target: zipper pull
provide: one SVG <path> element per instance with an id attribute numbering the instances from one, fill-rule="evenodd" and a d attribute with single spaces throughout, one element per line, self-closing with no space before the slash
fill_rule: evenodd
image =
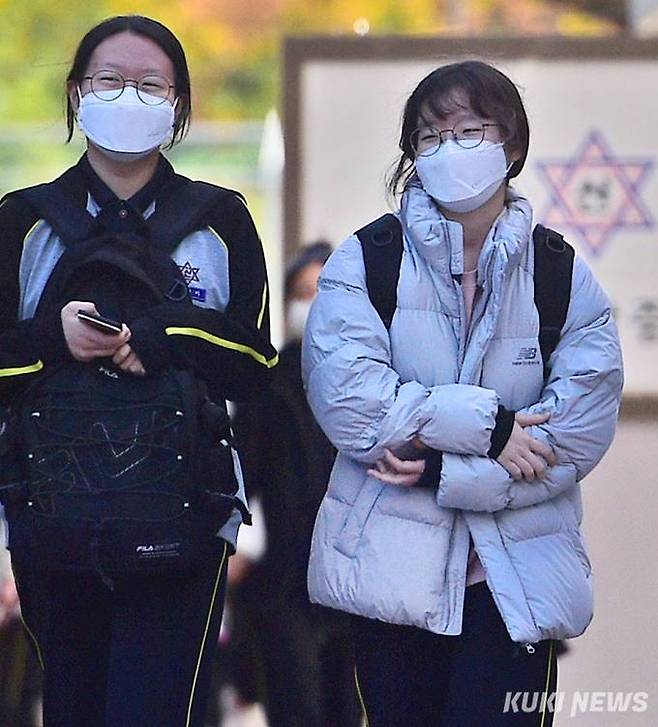
<path id="1" fill-rule="evenodd" d="M 532 643 L 525 643 L 524 646 L 528 654 L 533 654 L 537 651 L 536 650 Z"/>

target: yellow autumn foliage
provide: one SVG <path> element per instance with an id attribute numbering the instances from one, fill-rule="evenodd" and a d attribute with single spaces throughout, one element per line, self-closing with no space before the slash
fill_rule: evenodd
<path id="1" fill-rule="evenodd" d="M 0 0 L 0 121 L 52 119 L 61 112 L 64 79 L 78 41 L 90 27 L 107 16 L 136 12 L 158 19 L 173 30 L 185 47 L 192 72 L 196 116 L 208 118 L 258 118 L 278 100 L 281 39 L 287 34 L 353 34 L 356 28 L 374 34 L 478 35 L 493 34 L 542 34 L 599 35 L 617 31 L 613 23 L 573 9 L 563 2 L 553 3 L 543 0 L 369 0 L 28 0 Z"/>

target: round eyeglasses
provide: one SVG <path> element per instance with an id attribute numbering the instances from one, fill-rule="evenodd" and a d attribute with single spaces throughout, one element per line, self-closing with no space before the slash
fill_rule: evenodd
<path id="1" fill-rule="evenodd" d="M 416 156 L 431 156 L 437 151 L 445 140 L 447 135 L 452 135 L 452 139 L 462 148 L 471 149 L 477 147 L 484 141 L 488 128 L 502 126 L 496 123 L 486 123 L 478 124 L 471 122 L 457 124 L 454 128 L 438 130 L 431 127 L 422 127 L 412 132 L 410 139 L 411 146 Z"/>
<path id="2" fill-rule="evenodd" d="M 142 102 L 147 105 L 160 105 L 168 99 L 170 92 L 174 87 L 166 77 L 155 74 L 147 74 L 138 79 L 126 79 L 119 72 L 111 70 L 100 70 L 89 76 L 83 77 L 90 82 L 91 92 L 101 100 L 110 101 L 116 100 L 122 94 L 128 82 L 135 85 L 137 95 Z"/>

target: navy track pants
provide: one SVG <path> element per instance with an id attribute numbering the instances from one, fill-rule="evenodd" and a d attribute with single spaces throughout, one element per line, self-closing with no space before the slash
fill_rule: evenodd
<path id="1" fill-rule="evenodd" d="M 512 642 L 486 584 L 480 583 L 466 588 L 462 634 L 458 636 L 441 636 L 415 627 L 394 625 L 359 617 L 353 619 L 355 642 L 357 683 L 369 727 L 551 727 L 553 719 L 550 696 L 556 689 L 557 673 L 555 641 L 543 641 L 529 646 Z M 528 697 L 519 697 L 518 692 L 528 692 Z"/>
<path id="2" fill-rule="evenodd" d="M 44 670 L 44 727 L 198 727 L 203 725 L 211 673 L 224 602 L 228 545 L 218 538 L 216 551 L 192 575 L 124 576 L 115 578 L 115 591 L 110 591 L 96 575 L 38 572 L 13 562 L 25 625 Z"/>

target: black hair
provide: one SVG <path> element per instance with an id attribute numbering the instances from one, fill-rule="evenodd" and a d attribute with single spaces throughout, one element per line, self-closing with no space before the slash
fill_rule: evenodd
<path id="1" fill-rule="evenodd" d="M 284 299 L 289 300 L 297 276 L 310 264 L 317 263 L 324 265 L 333 251 L 332 245 L 327 240 L 319 240 L 315 242 L 304 246 L 289 265 L 285 272 L 284 291 Z"/>
<path id="2" fill-rule="evenodd" d="M 81 84 L 93 52 L 106 38 L 119 33 L 127 32 L 148 38 L 158 45 L 172 62 L 175 73 L 174 85 L 178 103 L 173 135 L 170 147 L 182 140 L 186 134 L 189 127 L 191 112 L 191 88 L 189 71 L 185 54 L 181 44 L 172 32 L 158 21 L 139 15 L 124 15 L 106 19 L 88 31 L 82 39 L 76 51 L 73 62 L 67 77 L 67 86 L 70 81 Z M 67 92 L 66 101 L 66 117 L 68 133 L 67 142 L 71 141 L 75 127 L 75 112 Z"/>
<path id="3" fill-rule="evenodd" d="M 454 92 L 464 92 L 473 111 L 482 118 L 490 118 L 503 127 L 506 149 L 520 153 L 520 158 L 513 163 L 507 175 L 507 180 L 514 178 L 521 172 L 527 156 L 529 144 L 529 126 L 526 112 L 517 87 L 505 74 L 485 62 L 474 60 L 468 60 L 437 68 L 422 79 L 407 101 L 404 110 L 399 145 L 402 153 L 391 174 L 387 184 L 389 193 L 394 196 L 403 190 L 415 173 L 414 161 L 415 154 L 411 144 L 411 136 L 424 112 L 429 112 L 434 116 L 443 116 L 455 110 Z"/>

